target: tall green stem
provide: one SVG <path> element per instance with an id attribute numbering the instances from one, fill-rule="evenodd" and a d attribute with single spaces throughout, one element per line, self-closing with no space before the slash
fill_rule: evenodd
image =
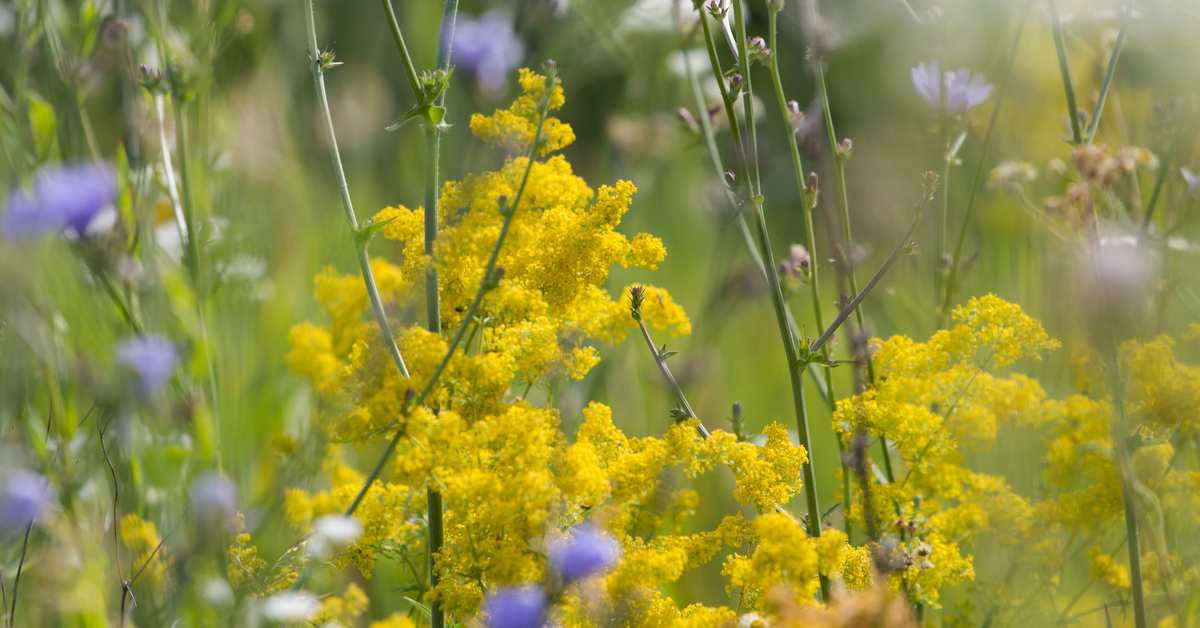
<path id="1" fill-rule="evenodd" d="M 424 212 L 425 240 L 425 251 L 430 261 L 426 276 L 426 306 L 428 331 L 441 335 L 440 305 L 440 296 L 437 266 L 434 257 L 434 245 L 438 230 L 438 180 L 440 129 L 431 121 L 427 121 L 425 127 L 425 146 L 426 152 L 425 175 L 425 208 Z M 429 540 L 430 588 L 436 587 L 438 583 L 435 555 L 440 551 L 443 542 L 442 525 L 442 499 L 440 493 L 432 489 L 427 489 L 429 528 L 428 532 Z M 443 13 L 437 70 L 441 72 L 448 72 L 450 54 L 457 11 L 458 0 L 446 0 Z M 445 614 L 438 601 L 431 603 L 431 628 L 445 628 Z M 444 90 L 435 98 L 435 105 L 442 106 L 446 95 Z"/>
<path id="2" fill-rule="evenodd" d="M 1113 411 L 1116 418 L 1114 429 L 1114 443 L 1117 449 L 1121 470 L 1124 515 L 1127 531 L 1127 542 L 1130 565 L 1131 587 L 1134 604 L 1135 628 L 1146 628 L 1147 623 L 1140 549 L 1139 527 L 1133 493 L 1133 484 L 1136 480 L 1125 438 L 1128 433 L 1124 406 L 1123 391 L 1124 382 L 1120 369 L 1119 355 L 1115 345 L 1110 348 L 1110 360 L 1113 376 Z"/>
<path id="3" fill-rule="evenodd" d="M 1057 0 L 1049 0 L 1051 21 L 1055 47 L 1067 101 L 1068 112 L 1072 133 L 1072 140 L 1073 144 L 1079 144 L 1083 141 L 1078 109 L 1076 103 L 1076 97 L 1067 54 L 1061 21 L 1057 5 Z"/>
<path id="4" fill-rule="evenodd" d="M 1011 81 L 1016 56 L 1023 31 L 1029 13 L 1035 0 L 1028 0 L 1017 24 L 1007 62 L 1007 66 L 1003 80 L 997 90 L 995 102 L 983 140 L 979 160 L 974 175 L 951 263 L 950 271 L 945 286 L 944 299 L 939 318 L 939 328 L 944 328 L 949 320 L 954 295 L 957 290 L 957 281 L 966 234 L 973 214 L 975 200 L 981 185 L 985 168 L 987 155 L 1002 105 Z M 943 181 L 943 196 L 947 195 Z"/>
<path id="5" fill-rule="evenodd" d="M 794 130 L 791 126 L 792 113 L 788 108 L 780 75 L 777 39 L 777 21 L 778 9 L 769 6 L 769 48 L 773 55 L 769 65 L 774 89 L 781 116 L 787 130 L 788 144 L 805 223 L 806 239 L 810 252 L 809 283 L 812 307 L 817 328 L 824 330 L 823 316 L 820 299 L 819 266 L 814 262 L 821 257 L 817 254 L 813 216 L 815 190 L 806 190 L 802 163 Z M 852 495 L 850 488 L 850 470 L 841 454 L 845 448 L 838 437 L 839 458 L 843 479 L 843 512 L 848 512 Z M 821 369 L 825 384 L 826 398 L 831 414 L 835 411 L 837 398 L 833 382 L 831 367 L 825 366 Z M 849 517 L 843 517 L 844 529 L 847 535 L 851 534 L 851 523 Z M 830 357 L 829 348 L 823 348 L 821 352 L 827 362 Z"/>
<path id="6" fill-rule="evenodd" d="M 744 81 L 743 102 L 749 137 L 749 155 L 743 155 L 743 170 L 746 174 L 745 186 L 751 195 L 761 251 L 766 262 L 767 277 L 779 329 L 785 350 L 800 443 L 808 453 L 809 460 L 803 465 L 805 495 L 808 508 L 808 533 L 815 538 L 821 536 L 821 512 L 816 491 L 816 481 L 814 465 L 815 455 L 810 435 L 802 378 L 804 366 L 799 360 L 797 345 L 789 324 L 786 308 L 772 251 L 762 202 L 757 161 L 757 147 L 750 62 L 747 47 L 744 9 L 741 1 L 734 1 L 733 5 L 736 33 L 737 54 Z M 831 600 L 831 591 L 828 579 L 822 575 L 820 582 L 823 600 Z M 734 113 L 729 111 L 729 118 L 735 118 Z M 748 175 L 753 167 L 753 179 Z"/>
<path id="7" fill-rule="evenodd" d="M 393 335 L 382 304 L 369 262 L 365 242 L 358 242 L 360 232 L 350 195 L 336 140 L 324 82 L 324 70 L 321 63 L 321 54 L 317 44 L 312 0 L 305 0 L 311 70 L 317 94 L 331 160 L 338 186 L 344 214 L 355 241 L 357 257 L 374 315 L 392 360 L 402 377 L 409 378 L 409 372 Z"/>

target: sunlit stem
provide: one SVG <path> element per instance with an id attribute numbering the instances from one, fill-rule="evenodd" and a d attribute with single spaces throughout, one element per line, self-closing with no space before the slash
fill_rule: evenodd
<path id="1" fill-rule="evenodd" d="M 311 70 L 318 98 L 323 126 L 346 220 L 351 230 L 351 234 L 357 241 L 359 232 L 359 226 L 353 207 L 337 144 L 324 83 L 324 71 L 321 65 L 321 54 L 317 44 L 312 0 L 305 0 Z M 398 346 L 392 333 L 373 277 L 365 244 L 360 245 L 356 242 L 357 257 L 374 315 L 384 342 L 395 365 L 402 377 L 409 378 L 409 373 Z"/>
<path id="2" fill-rule="evenodd" d="M 1028 0 L 1022 12 L 1016 27 L 1003 79 L 996 91 L 996 97 L 990 119 L 982 141 L 979 161 L 976 168 L 951 262 L 950 270 L 945 284 L 944 299 L 939 318 L 939 328 L 944 328 L 949 320 L 953 299 L 958 287 L 957 282 L 966 234 L 972 218 L 976 197 L 981 186 L 988 152 L 1002 105 L 1010 84 L 1015 61 L 1027 17 L 1034 1 Z M 943 195 L 946 194 L 943 181 Z"/>
<path id="3" fill-rule="evenodd" d="M 809 195 L 817 193 L 815 189 L 810 192 L 805 187 L 805 178 L 795 132 L 791 125 L 792 114 L 789 110 L 780 75 L 777 41 L 777 9 L 769 6 L 769 49 L 773 55 L 769 65 L 775 94 L 786 129 L 790 154 L 805 223 L 806 237 L 810 257 L 809 270 L 809 285 L 814 319 L 818 329 L 824 329 L 824 322 L 820 299 L 819 268 L 815 261 L 820 258 L 817 251 L 813 218 L 813 200 Z M 850 471 L 842 455 L 844 448 L 842 440 L 838 437 L 839 458 L 843 479 L 843 512 L 849 512 L 852 495 L 850 484 Z M 832 415 L 836 409 L 836 395 L 830 366 L 821 367 L 826 393 L 826 399 Z M 851 535 L 851 525 L 849 517 L 844 517 L 844 529 L 847 535 Z M 830 356 L 829 348 L 822 348 L 822 355 L 828 360 Z"/>
<path id="4" fill-rule="evenodd" d="M 736 30 L 737 53 L 744 80 L 743 100 L 745 117 L 749 134 L 749 157 L 743 152 L 743 171 L 747 173 L 744 186 L 750 193 L 758 229 L 759 245 L 766 263 L 767 277 L 780 334 L 784 345 L 795 410 L 799 442 L 808 454 L 808 460 L 803 466 L 805 495 L 808 508 L 808 533 L 815 538 L 821 536 L 821 512 L 816 491 L 816 481 L 814 464 L 815 454 L 810 435 L 803 385 L 803 366 L 798 360 L 797 339 L 792 333 L 772 251 L 760 193 L 757 160 L 757 148 L 750 60 L 747 49 L 744 9 L 740 1 L 734 1 L 733 6 Z M 831 600 L 831 590 L 828 578 L 820 576 L 822 598 L 827 601 Z M 748 175 L 753 166 L 753 179 Z M 731 110 L 728 117 L 735 118 Z"/>

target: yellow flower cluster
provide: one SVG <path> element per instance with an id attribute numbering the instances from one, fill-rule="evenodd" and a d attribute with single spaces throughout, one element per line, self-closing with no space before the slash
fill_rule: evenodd
<path id="1" fill-rule="evenodd" d="M 153 522 L 143 520 L 133 513 L 128 513 L 122 517 L 119 523 L 119 534 L 122 542 L 133 554 L 133 568 L 135 573 L 144 569 L 141 577 L 146 579 L 154 589 L 160 592 L 169 591 L 173 586 L 169 572 L 172 561 L 166 554 L 165 547 L 160 547 L 162 540 Z"/>
<path id="2" fill-rule="evenodd" d="M 473 133 L 485 141 L 495 144 L 509 144 L 521 150 L 530 145 L 534 139 L 539 117 L 539 103 L 546 94 L 546 78 L 522 67 L 519 80 L 523 93 L 508 110 L 496 110 L 492 116 L 473 115 L 469 126 Z M 571 127 L 554 118 L 547 118 L 542 131 L 547 143 L 540 149 L 543 156 L 568 145 L 576 139 Z M 563 89 L 556 82 L 551 91 L 549 106 L 550 110 L 557 110 L 564 104 Z"/>
<path id="3" fill-rule="evenodd" d="M 863 432 L 887 441 L 895 468 L 868 473 L 869 493 L 876 523 L 897 540 L 892 561 L 900 567 L 888 577 L 894 590 L 902 590 L 911 602 L 937 606 L 941 587 L 974 578 L 974 560 L 963 548 L 984 532 L 1023 555 L 1017 564 L 1034 566 L 1033 581 L 1057 586 L 1065 558 L 1086 549 L 1086 562 L 1091 579 L 1123 591 L 1131 585 L 1125 538 L 1123 486 L 1127 480 L 1153 514 L 1154 525 L 1141 538 L 1144 580 L 1174 590 L 1188 588 L 1198 575 L 1155 528 L 1165 515 L 1176 529 L 1194 533 L 1200 526 L 1199 473 L 1174 469 L 1177 443 L 1193 436 L 1200 425 L 1200 368 L 1176 361 L 1173 341 L 1166 336 L 1121 344 L 1116 364 L 1124 394 L 1122 413 L 1114 412 L 1111 365 L 1098 356 L 1084 356 L 1080 381 L 1089 394 L 1050 400 L 1037 382 L 1020 374 L 998 376 L 992 372 L 1057 347 L 1037 323 L 1014 306 L 990 295 L 972 301 L 955 311 L 956 326 L 920 344 L 902 336 L 875 342 L 876 383 L 863 394 L 839 403 L 833 424 L 848 446 Z M 1003 425 L 1032 429 L 1043 438 L 1045 452 L 1040 501 L 1016 494 L 1003 479 L 964 467 L 964 454 L 990 445 Z M 863 491 L 856 484 L 851 520 L 864 525 Z M 866 583 L 848 560 L 841 568 L 846 582 Z"/>
<path id="4" fill-rule="evenodd" d="M 894 586 L 902 587 L 914 601 L 936 606 L 941 586 L 973 578 L 972 560 L 960 552 L 960 544 L 991 528 L 1012 540 L 1029 530 L 1032 509 L 1027 500 L 1013 493 L 1002 478 L 975 472 L 963 467 L 964 448 L 987 446 L 995 437 L 997 426 L 1037 411 L 1046 396 L 1037 382 L 1016 374 L 1004 379 L 989 373 L 1023 358 L 1039 359 L 1040 352 L 1057 347 L 1038 322 L 1025 315 L 1017 306 L 990 295 L 972 300 L 954 312 L 955 328 L 939 331 L 925 344 L 900 336 L 876 343 L 877 384 L 863 394 L 840 402 L 834 417 L 834 428 L 850 446 L 860 429 L 887 442 L 900 455 L 897 467 L 883 472 L 887 482 L 872 478 L 870 497 L 878 525 L 898 524 L 905 567 L 890 576 Z M 860 490 L 849 516 L 859 524 L 865 524 Z"/>

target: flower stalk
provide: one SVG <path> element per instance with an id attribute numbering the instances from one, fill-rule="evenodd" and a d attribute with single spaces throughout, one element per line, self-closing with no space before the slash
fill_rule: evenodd
<path id="1" fill-rule="evenodd" d="M 1011 81 L 1016 56 L 1029 12 L 1033 5 L 1033 0 L 1028 0 L 1018 21 L 1009 53 L 1005 74 L 996 91 L 996 98 L 985 134 L 983 138 L 980 155 L 969 193 L 966 207 L 958 235 L 948 277 L 945 284 L 944 299 L 939 317 L 939 329 L 945 328 L 949 321 L 954 296 L 957 291 L 958 276 L 967 230 L 973 216 L 974 204 L 983 179 L 987 155 L 1003 101 Z M 943 180 L 943 199 L 946 194 L 946 186 Z"/>

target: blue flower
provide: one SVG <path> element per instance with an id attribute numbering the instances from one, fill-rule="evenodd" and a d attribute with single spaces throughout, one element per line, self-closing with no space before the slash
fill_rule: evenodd
<path id="1" fill-rule="evenodd" d="M 577 527 L 571 536 L 551 545 L 549 549 L 549 555 L 551 562 L 564 580 L 569 582 L 587 578 L 613 565 L 620 559 L 621 549 L 616 540 L 603 532 L 598 532 L 589 525 Z"/>
<path id="2" fill-rule="evenodd" d="M 9 475 L 0 494 L 0 535 L 17 530 L 24 530 L 43 513 L 49 504 L 56 500 L 56 493 L 53 487 L 45 477 L 34 472 L 18 469 Z"/>
<path id="3" fill-rule="evenodd" d="M 191 500 L 191 505 L 199 521 L 206 524 L 220 524 L 233 517 L 237 514 L 237 490 L 230 481 L 215 471 L 205 471 L 192 483 Z"/>
<path id="4" fill-rule="evenodd" d="M 544 624 L 546 596 L 541 587 L 536 585 L 521 585 L 523 586 L 497 588 L 483 600 L 483 611 L 487 617 L 487 625 L 491 628 L 540 628 Z"/>
<path id="5" fill-rule="evenodd" d="M 982 73 L 973 75 L 964 67 L 955 72 L 945 72 L 944 79 L 946 90 L 945 106 L 948 113 L 954 113 L 977 106 L 989 97 L 994 89 L 993 85 L 985 83 Z M 939 73 L 939 63 L 933 60 L 927 67 L 923 62 L 911 70 L 912 83 L 919 94 L 928 104 L 941 107 L 941 84 L 943 79 Z"/>
<path id="6" fill-rule="evenodd" d="M 55 232 L 65 232 L 80 236 L 86 235 L 89 226 L 104 209 L 110 206 L 116 191 L 116 181 L 111 167 L 103 163 L 90 163 L 81 165 L 42 168 L 35 176 L 33 189 L 15 192 L 9 199 L 7 209 L 0 221 L 0 234 L 11 239 L 36 237 Z"/>
<path id="7" fill-rule="evenodd" d="M 456 71 L 468 73 L 474 77 L 482 91 L 490 95 L 498 95 L 505 90 L 509 73 L 519 65 L 524 55 L 524 44 L 513 31 L 509 21 L 500 12 L 487 12 L 477 20 L 460 16 L 457 20 L 452 40 L 451 55 Z"/>
<path id="8" fill-rule="evenodd" d="M 156 335 L 145 335 L 126 339 L 118 344 L 115 351 L 117 361 L 135 371 L 141 381 L 141 391 L 145 396 L 150 396 L 157 392 L 170 377 L 178 359 L 174 345 L 167 339 Z"/>

